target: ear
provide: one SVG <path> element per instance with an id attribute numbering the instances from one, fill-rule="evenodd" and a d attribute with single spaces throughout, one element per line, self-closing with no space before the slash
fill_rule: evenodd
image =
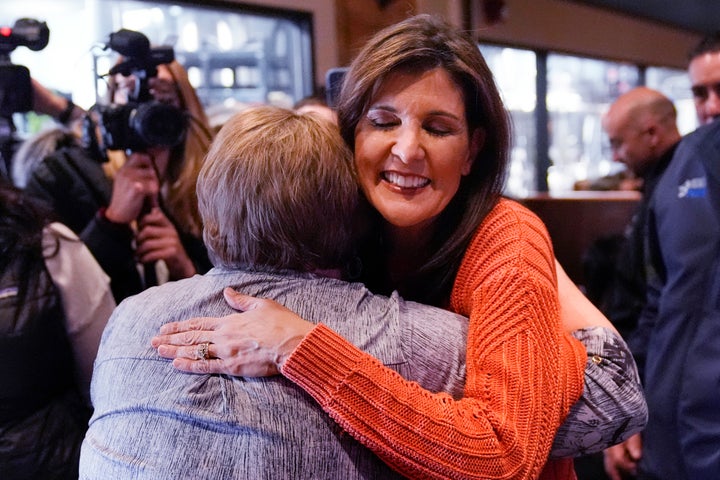
<path id="1" fill-rule="evenodd" d="M 658 133 L 658 129 L 656 125 L 651 125 L 647 127 L 647 132 L 651 137 L 651 145 L 655 146 L 656 145 L 658 144 L 659 140 Z"/>
<path id="2" fill-rule="evenodd" d="M 464 176 L 469 174 L 479 152 L 484 145 L 486 133 L 484 129 L 478 127 L 470 134 L 468 156 L 462 168 L 462 175 Z"/>

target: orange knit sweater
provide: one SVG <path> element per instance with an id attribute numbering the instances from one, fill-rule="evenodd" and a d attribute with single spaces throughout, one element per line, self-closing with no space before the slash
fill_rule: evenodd
<path id="1" fill-rule="evenodd" d="M 433 394 L 406 380 L 323 325 L 318 325 L 303 341 L 284 364 L 283 374 L 311 394 L 340 425 L 396 470 L 411 478 L 514 479 L 575 479 L 571 460 L 546 462 L 555 432 L 582 391 L 586 354 L 583 345 L 561 331 L 552 249 L 545 227 L 536 216 L 515 202 L 503 199 L 492 211 L 478 230 L 465 255 L 451 295 L 451 309 L 469 317 L 465 397 L 457 402 L 445 393 Z"/>

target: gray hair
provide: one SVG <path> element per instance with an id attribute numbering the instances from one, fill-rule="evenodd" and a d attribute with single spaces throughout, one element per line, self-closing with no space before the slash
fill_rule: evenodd
<path id="1" fill-rule="evenodd" d="M 352 252 L 355 218 L 359 195 L 351 153 L 341 138 L 336 126 L 318 117 L 271 106 L 256 106 L 239 113 L 226 122 L 214 141 L 199 175 L 197 189 L 200 211 L 204 225 L 204 240 L 214 264 L 230 268 L 259 266 L 307 271 L 317 268 L 336 268 L 342 266 Z"/>

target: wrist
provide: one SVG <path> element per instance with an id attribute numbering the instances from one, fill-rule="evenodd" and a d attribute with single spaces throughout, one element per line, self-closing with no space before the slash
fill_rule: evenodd
<path id="1" fill-rule="evenodd" d="M 67 125 L 73 116 L 73 113 L 76 107 L 76 105 L 68 98 L 65 108 L 56 116 L 57 121 L 65 125 Z"/>
<path id="2" fill-rule="evenodd" d="M 278 372 L 282 372 L 282 368 L 287 360 L 305 338 L 307 334 L 299 334 L 287 339 L 279 346 L 274 359 L 274 362 Z"/>
<path id="3" fill-rule="evenodd" d="M 106 223 L 119 226 L 125 226 L 129 222 L 125 222 L 120 219 L 107 207 L 102 207 L 98 210 L 97 215 L 98 219 Z"/>

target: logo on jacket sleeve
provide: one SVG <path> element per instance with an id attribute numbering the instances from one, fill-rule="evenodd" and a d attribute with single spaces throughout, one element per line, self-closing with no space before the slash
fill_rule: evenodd
<path id="1" fill-rule="evenodd" d="M 706 177 L 699 177 L 685 180 L 678 188 L 678 198 L 702 198 L 706 196 L 706 185 L 707 187 Z"/>

